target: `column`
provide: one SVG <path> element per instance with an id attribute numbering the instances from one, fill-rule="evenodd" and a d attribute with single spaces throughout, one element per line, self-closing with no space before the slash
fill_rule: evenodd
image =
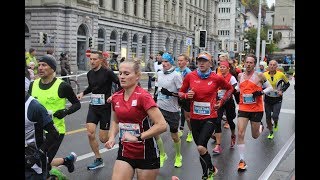
<path id="1" fill-rule="evenodd" d="M 168 13 L 167 18 L 168 16 L 168 22 L 171 23 L 172 23 L 171 18 L 172 14 L 171 16 L 172 12 L 172 0 L 169 0 L 168 5 Z"/>
<path id="2" fill-rule="evenodd" d="M 179 18 L 182 18 L 182 16 L 180 16 L 179 11 L 180 9 L 179 4 L 179 0 L 176 0 L 175 12 L 175 16 L 174 21 L 176 22 L 173 22 L 177 25 L 179 25 Z"/>
<path id="3" fill-rule="evenodd" d="M 164 0 L 160 0 L 159 5 L 160 6 L 159 9 L 160 13 L 159 11 L 160 18 L 160 22 L 161 22 L 165 21 L 164 16 L 164 10 L 165 12 L 164 7 Z M 157 12 L 152 12 L 155 13 Z"/>
<path id="4" fill-rule="evenodd" d="M 151 0 L 147 0 L 147 11 L 146 15 L 147 13 L 146 19 L 151 20 L 151 9 L 152 11 L 151 6 Z"/>
<path id="5" fill-rule="evenodd" d="M 106 8 L 108 10 L 112 10 L 112 0 L 104 0 L 104 8 Z"/>
<path id="6" fill-rule="evenodd" d="M 188 24 L 188 20 L 186 23 L 186 21 L 188 18 L 186 18 L 186 14 L 187 16 L 188 17 L 186 10 L 186 0 L 181 0 L 182 2 L 182 26 L 186 27 L 186 24 Z"/>
<path id="7" fill-rule="evenodd" d="M 144 0 L 138 0 L 137 3 L 138 3 L 137 6 L 137 15 L 139 18 L 143 18 L 143 15 L 144 11 L 143 13 L 144 9 Z"/>

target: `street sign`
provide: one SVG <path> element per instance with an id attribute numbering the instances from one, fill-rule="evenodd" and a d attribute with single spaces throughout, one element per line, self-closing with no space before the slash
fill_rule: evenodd
<path id="1" fill-rule="evenodd" d="M 191 46 L 192 44 L 192 38 L 186 38 L 186 44 L 187 46 Z"/>

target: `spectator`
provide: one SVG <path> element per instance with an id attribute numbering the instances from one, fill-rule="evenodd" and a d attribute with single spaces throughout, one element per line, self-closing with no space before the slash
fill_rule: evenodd
<path id="1" fill-rule="evenodd" d="M 35 63 L 34 74 L 37 75 L 38 69 L 38 62 L 35 56 L 36 54 L 36 50 L 34 48 L 30 48 L 29 50 L 30 51 L 26 53 L 26 63 L 28 67 L 30 63 L 30 62 L 34 62 Z"/>
<path id="2" fill-rule="evenodd" d="M 73 74 L 71 72 L 71 68 L 69 63 L 68 54 L 67 52 L 63 52 L 59 55 L 61 56 L 59 60 L 60 60 L 61 72 L 61 76 L 65 76 Z M 70 84 L 70 82 L 69 77 L 64 77 L 66 78 L 62 78 L 63 80 L 69 84 Z"/>
<path id="3" fill-rule="evenodd" d="M 54 50 L 50 48 L 50 50 L 49 48 L 46 52 L 47 54 L 54 55 Z"/>
<path id="4" fill-rule="evenodd" d="M 112 58 L 109 63 L 109 65 L 113 71 L 118 71 L 118 63 L 117 59 L 119 55 L 119 53 L 118 52 L 114 52 Z"/>
<path id="5" fill-rule="evenodd" d="M 145 68 L 145 72 L 155 72 L 154 65 L 153 55 L 151 55 L 150 54 L 149 59 Z M 148 91 L 152 91 L 153 90 L 152 87 L 152 78 L 154 74 L 152 73 L 148 73 Z"/>

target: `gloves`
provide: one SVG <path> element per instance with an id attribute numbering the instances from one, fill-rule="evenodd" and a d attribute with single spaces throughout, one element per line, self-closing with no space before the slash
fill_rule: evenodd
<path id="1" fill-rule="evenodd" d="M 66 109 L 60 109 L 62 110 L 57 110 L 53 115 L 53 116 L 59 118 L 57 119 L 61 119 L 64 118 L 67 114 L 68 116 L 68 110 Z"/>
<path id="2" fill-rule="evenodd" d="M 255 98 L 264 94 L 263 91 L 256 91 L 251 94 L 253 94 L 253 98 Z"/>
<path id="3" fill-rule="evenodd" d="M 173 92 L 168 91 L 166 88 L 161 88 L 161 93 L 168 96 L 173 96 Z"/>
<path id="4" fill-rule="evenodd" d="M 25 166 L 26 168 L 30 168 L 35 164 L 39 162 L 40 162 L 42 156 L 43 157 L 45 154 L 41 151 L 37 150 L 33 148 L 28 150 L 30 150 L 30 152 L 25 154 Z M 33 154 L 32 152 L 33 150 Z"/>

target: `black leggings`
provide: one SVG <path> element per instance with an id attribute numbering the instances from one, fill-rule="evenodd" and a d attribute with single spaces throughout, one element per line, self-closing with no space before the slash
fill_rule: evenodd
<path id="1" fill-rule="evenodd" d="M 234 124 L 233 120 L 236 116 L 235 105 L 233 98 L 230 98 L 230 99 L 226 101 L 224 105 L 219 108 L 218 113 L 218 117 L 216 122 L 217 126 L 216 125 L 215 133 L 220 133 L 222 132 L 221 127 L 221 122 L 224 111 L 226 112 L 226 117 L 231 130 L 235 130 L 235 122 Z"/>
<path id="2" fill-rule="evenodd" d="M 59 136 L 58 141 L 54 141 L 56 142 L 51 146 L 49 148 L 47 153 L 48 159 L 48 167 L 47 165 L 48 169 L 47 172 L 49 173 L 49 172 L 51 169 L 51 163 L 53 159 L 58 151 L 63 139 L 65 134 L 59 134 Z M 50 174 L 48 174 L 46 174 L 48 175 Z"/>

